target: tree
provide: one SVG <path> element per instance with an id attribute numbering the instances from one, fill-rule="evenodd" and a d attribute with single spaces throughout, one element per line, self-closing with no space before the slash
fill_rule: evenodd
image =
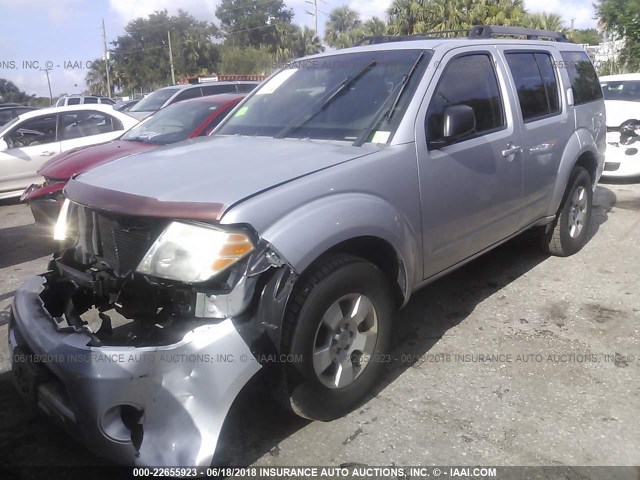
<path id="1" fill-rule="evenodd" d="M 543 13 L 528 14 L 525 18 L 525 27 L 543 30 L 558 31 L 562 29 L 563 22 L 561 17 L 556 14 L 543 12 Z"/>
<path id="2" fill-rule="evenodd" d="M 99 95 L 112 96 L 106 91 L 108 90 L 106 78 L 105 61 L 101 59 L 97 59 L 92 62 L 92 65 L 85 76 L 85 82 L 87 85 L 87 89 L 90 94 Z"/>
<path id="3" fill-rule="evenodd" d="M 358 12 L 346 6 L 336 8 L 330 12 L 325 29 L 325 42 L 330 46 L 336 48 L 344 48 L 353 45 L 353 37 L 362 37 L 362 32 L 353 32 L 360 29 L 362 25 Z"/>
<path id="4" fill-rule="evenodd" d="M 115 40 L 110 62 L 110 69 L 115 73 L 113 83 L 121 90 L 130 90 L 151 89 L 171 84 L 169 53 L 168 31 L 171 35 L 171 43 L 176 76 L 191 76 L 203 71 L 214 72 L 219 60 L 219 48 L 211 40 L 220 33 L 212 23 L 197 20 L 186 12 L 181 10 L 174 16 L 169 16 L 165 9 L 152 14 L 147 18 L 139 18 L 132 21 L 125 27 L 125 34 Z M 99 84 L 99 77 L 96 72 L 89 72 Z"/>
<path id="5" fill-rule="evenodd" d="M 223 0 L 216 9 L 216 16 L 220 21 L 222 34 L 225 39 L 225 43 L 241 47 L 253 46 L 251 47 L 269 46 L 274 49 L 278 46 L 277 28 L 291 23 L 293 16 L 293 10 L 286 7 L 282 0 Z"/>
<path id="6" fill-rule="evenodd" d="M 601 36 L 596 29 L 577 29 L 572 32 L 568 32 L 568 36 L 572 42 L 579 44 L 596 45 L 602 42 Z"/>
<path id="7" fill-rule="evenodd" d="M 624 70 L 629 71 L 637 71 L 640 66 L 640 23 L 638 20 L 640 17 L 640 0 L 599 0 L 595 5 L 600 27 L 607 32 L 613 33 L 625 40 L 625 44 L 620 56 L 620 62 Z"/>
<path id="8" fill-rule="evenodd" d="M 225 74 L 266 75 L 279 66 L 273 60 L 272 52 L 266 47 L 240 47 L 229 45 L 224 45 L 221 49 L 221 57 L 219 67 L 219 73 Z"/>
<path id="9" fill-rule="evenodd" d="M 387 25 L 385 21 L 375 16 L 365 22 L 363 27 L 363 31 L 365 35 L 370 36 L 381 36 L 386 34 L 387 29 Z"/>

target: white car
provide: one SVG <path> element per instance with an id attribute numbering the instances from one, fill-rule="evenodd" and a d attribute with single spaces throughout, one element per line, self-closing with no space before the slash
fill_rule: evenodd
<path id="1" fill-rule="evenodd" d="M 640 73 L 599 77 L 603 90 L 606 108 L 607 126 L 607 147 L 603 177 L 636 177 L 640 178 Z"/>
<path id="2" fill-rule="evenodd" d="M 0 128 L 0 199 L 20 196 L 26 187 L 41 180 L 37 173 L 41 166 L 54 155 L 79 147 L 92 145 L 112 140 L 118 137 L 126 130 L 138 123 L 137 119 L 115 110 L 109 105 L 97 105 L 93 104 L 50 108 L 24 113 Z"/>

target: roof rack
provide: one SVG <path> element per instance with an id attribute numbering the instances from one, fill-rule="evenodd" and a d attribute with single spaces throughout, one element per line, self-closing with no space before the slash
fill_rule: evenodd
<path id="1" fill-rule="evenodd" d="M 354 46 L 372 45 L 376 44 L 405 41 L 441 39 L 452 38 L 464 38 L 477 40 L 484 39 L 489 39 L 497 37 L 524 37 L 528 40 L 550 40 L 560 42 L 571 42 L 564 33 L 546 30 L 538 30 L 521 27 L 489 26 L 477 25 L 470 29 L 448 30 L 435 31 L 409 35 L 397 35 L 367 36 L 356 43 Z M 452 34 L 457 35 L 457 37 L 451 37 Z"/>
<path id="2" fill-rule="evenodd" d="M 527 40 L 551 40 L 559 42 L 571 42 L 564 33 L 555 31 L 530 29 L 521 27 L 491 26 L 486 26 L 478 25 L 472 27 L 468 36 L 469 39 L 489 39 L 497 36 L 526 37 Z"/>

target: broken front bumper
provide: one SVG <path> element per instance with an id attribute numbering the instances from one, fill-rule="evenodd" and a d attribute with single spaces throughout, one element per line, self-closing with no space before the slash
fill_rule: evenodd
<path id="1" fill-rule="evenodd" d="M 68 430 L 79 435 L 92 450 L 119 463 L 134 465 L 179 466 L 207 466 L 211 463 L 223 422 L 232 403 L 242 388 L 259 369 L 260 365 L 230 319 L 200 326 L 186 333 L 182 340 L 172 345 L 149 347 L 88 346 L 91 338 L 84 332 L 63 332 L 58 329 L 40 297 L 46 281 L 41 275 L 29 279 L 15 294 L 9 326 L 9 340 L 14 356 L 13 368 L 17 387 L 29 402 L 63 424 Z"/>

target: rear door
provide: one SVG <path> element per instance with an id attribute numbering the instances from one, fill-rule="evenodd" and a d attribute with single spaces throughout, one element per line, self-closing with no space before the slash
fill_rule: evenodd
<path id="1" fill-rule="evenodd" d="M 124 131 L 124 127 L 120 121 L 116 118 L 103 112 L 90 110 L 77 110 L 66 112 L 60 114 L 59 137 L 61 140 L 61 151 L 67 151 L 81 146 L 92 145 L 112 140 L 120 136 Z"/>
<path id="2" fill-rule="evenodd" d="M 8 145 L 8 149 L 0 153 L 0 195 L 4 192 L 11 192 L 23 189 L 38 180 L 37 170 L 52 157 L 60 152 L 61 147 L 57 134 L 57 126 L 58 114 L 48 114 L 22 121 L 7 133 L 4 138 Z"/>
<path id="3" fill-rule="evenodd" d="M 438 69 L 428 90 L 418 118 L 416 134 L 423 224 L 424 278 L 432 276 L 493 245 L 516 231 L 522 198 L 522 164 L 516 147 L 520 144 L 519 131 L 515 127 L 505 69 L 497 57 L 495 50 L 484 47 L 465 48 L 464 54 L 457 49 L 447 54 L 440 60 L 434 59 L 433 65 Z M 465 104 L 473 108 L 476 118 L 476 127 L 474 132 L 444 147 L 438 146 L 444 127 L 443 115 L 445 107 Z"/>
<path id="4" fill-rule="evenodd" d="M 510 72 L 510 82 L 517 95 L 514 109 L 519 121 L 515 123 L 521 128 L 521 159 L 523 170 L 523 212 L 518 226 L 523 228 L 546 216 L 550 199 L 553 193 L 561 160 L 565 147 L 574 131 L 574 121 L 561 95 L 559 66 L 562 59 L 555 50 L 542 47 L 531 48 L 527 47 L 508 46 L 499 48 Z"/>

